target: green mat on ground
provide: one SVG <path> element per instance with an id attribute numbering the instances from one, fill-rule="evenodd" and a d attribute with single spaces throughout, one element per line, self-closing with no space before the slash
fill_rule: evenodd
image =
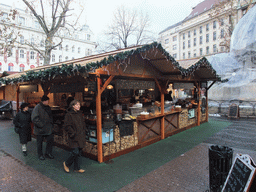
<path id="1" fill-rule="evenodd" d="M 113 159 L 113 163 L 108 164 L 104 163 L 100 163 L 83 157 L 81 159 L 81 167 L 87 171 L 83 174 L 75 173 L 71 171 L 70 173 L 65 173 L 63 169 L 62 162 L 67 158 L 68 152 L 55 147 L 54 150 L 55 160 L 38 161 L 35 146 L 33 150 L 34 154 L 30 154 L 26 160 L 26 164 L 32 167 L 48 177 L 54 180 L 58 183 L 74 192 L 79 191 L 115 191 L 154 170 L 191 149 L 205 140 L 209 137 L 231 124 L 230 122 L 210 120 L 208 122 L 167 138 L 151 145 L 127 154 Z M 33 145 L 37 145 L 34 141 Z"/>

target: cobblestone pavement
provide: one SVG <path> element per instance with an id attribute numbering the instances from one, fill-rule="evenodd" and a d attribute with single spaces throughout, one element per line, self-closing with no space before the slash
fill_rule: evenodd
<path id="1" fill-rule="evenodd" d="M 22 162 L 3 151 L 0 151 L 0 191 L 3 192 L 18 192 L 16 191 L 25 192 L 30 192 L 34 191 L 43 192 L 68 192 L 70 191 L 66 188 L 62 186 L 30 167 L 26 165 Z"/>
<path id="2" fill-rule="evenodd" d="M 233 120 L 231 125 L 209 138 L 204 142 L 182 155 L 169 162 L 155 170 L 129 184 L 118 191 L 119 192 L 133 192 L 137 191 L 144 192 L 150 191 L 177 192 L 209 192 L 209 161 L 208 152 L 210 145 L 216 145 L 227 146 L 233 149 L 233 161 L 237 154 L 248 154 L 256 163 L 256 119 L 247 120 L 241 119 L 239 120 Z"/>
<path id="3" fill-rule="evenodd" d="M 249 154 L 256 162 L 256 154 L 255 145 L 256 147 L 255 133 L 256 125 L 255 120 L 240 120 L 238 121 L 232 121 L 231 125 L 219 132 L 215 134 L 202 143 L 178 157 L 155 170 L 129 184 L 118 190 L 118 192 L 146 192 L 150 191 L 193 192 L 209 192 L 209 165 L 208 150 L 210 145 L 216 144 L 230 147 L 234 150 L 233 157 L 237 154 Z M 64 192 L 69 190 L 42 174 L 6 152 L 15 153 L 11 146 L 8 148 L 5 146 L 0 144 L 0 191 L 8 192 L 19 191 L 23 192 L 42 191 L 59 191 Z M 1 129 L 10 128 L 10 123 L 5 123 L 0 120 Z M 3 146 L 4 150 L 1 149 Z"/>

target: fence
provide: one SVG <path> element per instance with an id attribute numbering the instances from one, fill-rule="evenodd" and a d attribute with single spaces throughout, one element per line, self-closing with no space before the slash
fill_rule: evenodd
<path id="1" fill-rule="evenodd" d="M 209 100 L 208 103 L 209 114 L 212 115 L 228 116 L 229 108 L 229 107 L 231 104 L 235 104 L 239 106 L 239 113 L 240 117 L 244 117 L 249 118 L 256 117 L 255 109 L 256 107 L 256 101 L 235 100 L 234 100 Z"/>

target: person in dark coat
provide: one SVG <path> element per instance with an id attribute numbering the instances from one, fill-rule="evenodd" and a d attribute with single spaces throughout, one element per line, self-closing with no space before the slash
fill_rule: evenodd
<path id="1" fill-rule="evenodd" d="M 64 170 L 67 172 L 71 171 L 69 170 L 72 164 L 74 164 L 74 171 L 80 173 L 82 173 L 86 170 L 80 169 L 79 158 L 80 155 L 81 157 L 81 152 L 84 147 L 85 147 L 86 141 L 85 136 L 86 138 L 86 133 L 87 129 L 83 116 L 82 112 L 80 110 L 80 102 L 77 100 L 72 100 L 65 116 L 63 128 L 67 131 L 69 140 L 68 138 L 69 145 L 72 150 L 69 155 L 66 161 L 63 162 Z"/>
<path id="2" fill-rule="evenodd" d="M 23 155 L 26 156 L 27 156 L 27 144 L 30 140 L 31 142 L 31 115 L 29 111 L 28 110 L 29 103 L 22 103 L 21 106 L 21 111 L 18 113 L 17 114 L 13 120 L 13 124 L 18 128 L 19 137 L 21 145 L 22 143 L 22 147 Z"/>
<path id="3" fill-rule="evenodd" d="M 37 137 L 37 148 L 38 156 L 40 160 L 45 160 L 45 156 L 46 157 L 50 159 L 53 159 L 54 157 L 52 154 L 52 152 L 54 137 L 52 133 L 53 129 L 53 118 L 50 106 L 48 105 L 49 103 L 49 99 L 50 98 L 45 95 L 41 98 L 41 102 L 36 105 L 32 112 L 31 118 L 33 123 L 34 123 L 34 133 Z M 42 148 L 43 144 L 43 139 L 46 138 L 46 152 L 44 156 Z"/>

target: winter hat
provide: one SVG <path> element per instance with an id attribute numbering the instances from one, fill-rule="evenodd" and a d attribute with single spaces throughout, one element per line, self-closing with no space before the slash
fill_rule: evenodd
<path id="1" fill-rule="evenodd" d="M 25 107 L 29 106 L 29 103 L 22 103 L 21 105 L 21 109 L 22 111 Z"/>
<path id="2" fill-rule="evenodd" d="M 45 101 L 50 100 L 48 99 L 50 98 L 45 95 L 43 95 L 41 99 L 41 101 Z"/>

